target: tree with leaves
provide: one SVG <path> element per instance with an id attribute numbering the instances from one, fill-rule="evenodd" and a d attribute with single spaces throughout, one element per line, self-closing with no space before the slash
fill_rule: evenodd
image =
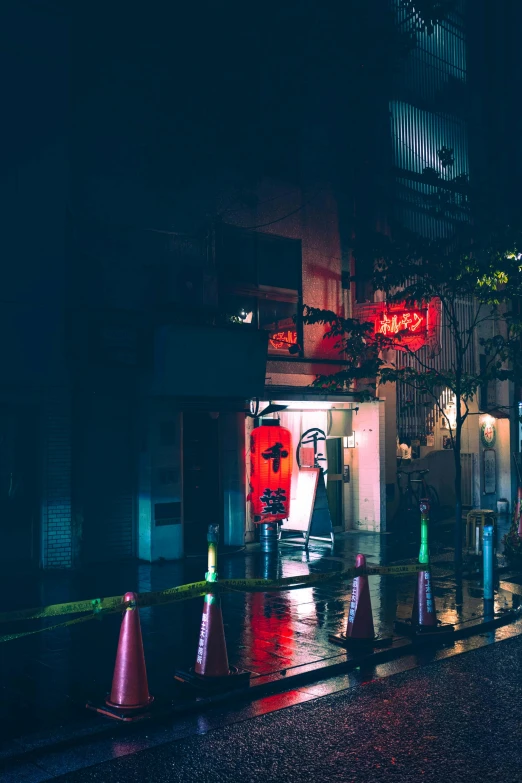
<path id="1" fill-rule="evenodd" d="M 408 387 L 430 402 L 447 422 L 455 461 L 455 563 L 460 566 L 462 558 L 462 527 L 461 454 L 463 425 L 472 413 L 472 403 L 485 383 L 497 381 L 519 381 L 522 370 L 521 338 L 522 320 L 514 305 L 522 295 L 522 236 L 510 228 L 480 236 L 467 225 L 457 239 L 432 241 L 403 233 L 392 239 L 379 233 L 355 244 L 354 255 L 363 267 L 369 264 L 373 267 L 373 287 L 391 305 L 400 302 L 411 308 L 421 308 L 434 301 L 440 303 L 441 326 L 447 359 L 445 363 L 435 362 L 433 350 L 427 347 L 414 351 L 408 344 L 406 330 L 393 335 L 374 334 L 374 324 L 343 317 L 329 311 L 305 307 L 304 323 L 322 323 L 328 326 L 325 337 L 334 338 L 345 364 L 340 372 L 317 378 L 314 384 L 330 390 L 352 387 L 363 379 L 374 378 L 374 384 L 397 382 Z M 449 389 L 457 400 L 454 423 L 449 421 L 441 399 L 444 389 Z M 401 347 L 408 359 L 399 363 L 391 351 Z M 482 368 L 476 363 L 477 342 L 485 360 Z M 463 322 L 463 302 L 469 317 Z"/>

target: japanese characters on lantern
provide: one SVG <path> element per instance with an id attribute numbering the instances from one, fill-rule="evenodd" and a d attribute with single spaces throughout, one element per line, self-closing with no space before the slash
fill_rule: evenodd
<path id="1" fill-rule="evenodd" d="M 290 511 L 290 498 L 292 467 L 292 444 L 290 431 L 280 426 L 277 420 L 267 419 L 263 424 L 252 431 L 250 447 L 251 461 L 250 496 L 255 522 L 260 523 L 271 522 L 288 518 Z"/>

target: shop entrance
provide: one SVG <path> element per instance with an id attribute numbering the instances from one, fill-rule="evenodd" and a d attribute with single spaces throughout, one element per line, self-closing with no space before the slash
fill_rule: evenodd
<path id="1" fill-rule="evenodd" d="M 184 529 L 184 548 L 186 554 L 197 554 L 206 552 L 207 548 L 206 538 L 209 524 L 220 524 L 220 540 L 223 536 L 223 508 L 220 475 L 220 458 L 219 417 L 212 417 L 207 411 L 184 411 L 183 416 L 183 507 Z"/>
<path id="2" fill-rule="evenodd" d="M 341 437 L 332 437 L 327 439 L 326 443 L 327 461 L 328 468 L 327 477 L 327 490 L 328 504 L 332 521 L 334 528 L 344 528 L 343 503 L 343 443 Z"/>

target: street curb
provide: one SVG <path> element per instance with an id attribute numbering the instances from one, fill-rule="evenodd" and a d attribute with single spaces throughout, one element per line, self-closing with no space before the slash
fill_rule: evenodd
<path id="1" fill-rule="evenodd" d="M 24 738 L 13 740 L 13 753 L 0 751 L 0 761 L 4 767 L 24 763 L 29 763 L 43 756 L 131 732 L 140 732 L 145 726 L 158 725 L 205 710 L 220 704 L 254 701 L 262 698 L 298 688 L 310 683 L 328 679 L 357 670 L 396 660 L 428 646 L 432 649 L 452 646 L 453 641 L 480 634 L 522 620 L 522 612 L 510 611 L 489 620 L 455 628 L 451 638 L 441 637 L 437 640 L 412 639 L 405 637 L 395 637 L 389 647 L 375 650 L 368 654 L 352 655 L 347 651 L 316 662 L 295 667 L 301 670 L 290 675 L 280 672 L 257 676 L 246 689 L 230 691 L 190 701 L 179 701 L 173 705 L 159 703 L 157 709 L 152 711 L 148 719 L 134 723 L 107 722 L 104 718 L 95 718 L 96 724 L 78 726 L 77 732 L 52 742 L 20 750 Z M 172 695 L 183 693 L 173 683 Z"/>

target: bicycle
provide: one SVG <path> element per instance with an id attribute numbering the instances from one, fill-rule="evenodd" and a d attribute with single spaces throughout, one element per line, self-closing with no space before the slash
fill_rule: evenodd
<path id="1" fill-rule="evenodd" d="M 423 499 L 428 499 L 430 506 L 430 515 L 433 519 L 438 513 L 440 506 L 439 496 L 435 488 L 426 482 L 425 477 L 430 471 L 427 469 L 419 469 L 409 471 L 397 470 L 397 480 L 400 496 L 400 502 L 397 514 L 405 514 L 410 518 L 414 517 L 416 520 L 420 515 L 420 501 Z M 407 476 L 407 485 L 404 491 L 401 484 L 401 476 Z M 416 474 L 420 478 L 413 478 Z"/>

